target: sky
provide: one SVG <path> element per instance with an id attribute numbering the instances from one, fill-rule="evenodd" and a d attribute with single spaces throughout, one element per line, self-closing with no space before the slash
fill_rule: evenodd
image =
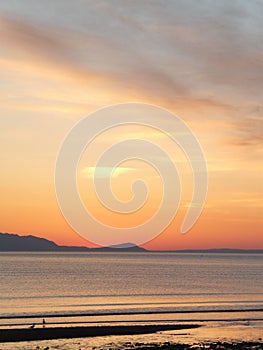
<path id="1" fill-rule="evenodd" d="M 192 194 L 191 173 L 188 162 L 176 147 L 164 136 L 142 127 L 122 128 L 102 135 L 90 145 L 80 162 L 78 172 L 79 187 L 85 203 L 97 218 L 112 226 L 130 227 L 150 218 L 158 208 L 162 184 L 154 169 L 137 161 L 126 161 L 114 174 L 111 187 L 122 200 L 130 200 L 130 183 L 134 177 L 144 175 L 149 184 L 149 201 L 142 211 L 129 215 L 107 211 L 98 201 L 91 185 L 97 157 L 104 149 L 126 135 L 148 139 L 159 144 L 170 153 L 182 176 L 183 192 L 181 204 L 175 219 L 160 235 L 143 246 L 149 249 L 191 249 L 220 247 L 263 248 L 262 156 L 263 152 L 263 48 L 263 3 L 258 0 L 213 1 L 209 0 L 151 0 L 102 1 L 36 0 L 0 0 L 0 115 L 1 171 L 0 232 L 31 234 L 53 240 L 58 244 L 95 246 L 78 235 L 68 224 L 58 206 L 54 184 L 54 169 L 59 148 L 66 135 L 77 122 L 94 111 L 112 104 L 131 102 L 140 102 L 160 106 L 179 116 L 191 129 L 201 144 L 207 161 L 209 185 L 205 207 L 198 221 L 187 234 L 181 235 L 180 228 Z"/>

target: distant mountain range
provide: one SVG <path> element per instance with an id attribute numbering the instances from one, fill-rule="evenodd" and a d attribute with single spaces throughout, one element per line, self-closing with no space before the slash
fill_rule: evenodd
<path id="1" fill-rule="evenodd" d="M 185 250 L 165 250 L 165 252 L 170 253 L 168 252 L 185 253 L 197 253 L 201 254 L 208 253 L 219 253 L 224 254 L 222 253 L 237 254 L 263 254 L 263 249 L 245 249 L 225 248 L 213 248 L 211 249 L 196 249 L 189 250 L 191 249 Z"/>
<path id="2" fill-rule="evenodd" d="M 33 251 L 66 252 L 93 252 L 91 251 L 100 252 L 111 252 L 115 251 L 136 252 L 142 252 L 146 251 L 145 249 L 137 246 L 131 243 L 127 243 L 125 244 L 108 247 L 94 248 L 90 248 L 83 246 L 62 246 L 58 245 L 54 242 L 46 239 L 37 237 L 32 235 L 24 236 L 19 236 L 18 234 L 0 233 L 0 251 Z"/>
<path id="3" fill-rule="evenodd" d="M 0 252 L 15 251 L 20 252 L 18 251 L 55 252 L 150 252 L 164 252 L 169 253 L 173 252 L 178 253 L 197 253 L 201 254 L 206 253 L 236 253 L 234 254 L 250 253 L 263 254 L 263 249 L 248 249 L 250 250 L 236 249 L 222 248 L 198 250 L 184 250 L 154 251 L 150 251 L 131 243 L 126 243 L 118 245 L 107 247 L 94 248 L 90 248 L 83 246 L 62 246 L 58 245 L 54 242 L 46 239 L 37 237 L 32 235 L 24 236 L 19 236 L 18 234 L 0 233 Z"/>

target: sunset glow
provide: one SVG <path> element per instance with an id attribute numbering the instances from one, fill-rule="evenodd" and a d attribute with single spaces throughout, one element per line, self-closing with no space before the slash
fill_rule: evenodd
<path id="1" fill-rule="evenodd" d="M 132 227 L 150 218 L 158 208 L 162 192 L 162 183 L 155 169 L 137 159 L 124 162 L 112 177 L 112 187 L 116 196 L 123 201 L 131 199 L 130 183 L 138 177 L 144 177 L 149 187 L 149 196 L 146 204 L 140 211 L 130 214 L 113 213 L 100 205 L 93 188 L 92 180 L 97 159 L 110 144 L 127 137 L 146 139 L 162 146 L 177 165 L 182 180 L 182 194 L 181 205 L 175 218 L 162 234 L 143 246 L 148 249 L 159 250 L 213 248 L 217 247 L 263 249 L 262 181 L 263 175 L 263 133 L 262 120 L 263 58 L 262 53 L 263 29 L 260 15 L 263 10 L 261 2 L 242 2 L 237 9 L 237 2 L 219 1 L 209 8 L 194 1 L 190 7 L 183 2 L 144 2 L 138 14 L 134 2 L 127 1 L 115 8 L 114 2 L 80 2 L 76 9 L 73 2 L 37 2 L 29 0 L 22 7 L 19 1 L 8 2 L 0 1 L 0 52 L 1 164 L 0 203 L 1 223 L 0 232 L 30 234 L 52 240 L 61 245 L 95 245 L 81 238 L 67 223 L 58 207 L 54 185 L 54 173 L 56 158 L 64 137 L 77 122 L 92 112 L 107 105 L 130 102 L 141 102 L 159 106 L 177 115 L 190 127 L 202 146 L 207 161 L 209 184 L 207 199 L 203 213 L 193 228 L 184 236 L 179 231 L 193 194 L 191 169 L 182 151 L 172 143 L 168 136 L 149 128 L 136 126 L 107 131 L 88 146 L 80 162 L 77 174 L 78 184 L 83 202 L 98 219 L 111 226 Z M 99 174 L 103 179 L 103 168 Z"/>

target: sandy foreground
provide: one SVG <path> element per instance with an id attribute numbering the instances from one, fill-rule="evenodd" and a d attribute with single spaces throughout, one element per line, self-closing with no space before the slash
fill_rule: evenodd
<path id="1" fill-rule="evenodd" d="M 186 350 L 190 349 L 194 350 L 205 349 L 225 350 L 229 349 L 252 350 L 263 350 L 263 342 L 260 337 L 255 341 L 228 341 L 209 339 L 205 341 L 196 341 L 191 343 L 172 341 L 155 341 L 153 335 L 161 332 L 178 331 L 178 336 L 188 332 L 197 331 L 203 329 L 197 324 L 157 324 L 153 325 L 138 325 L 104 326 L 74 327 L 39 328 L 31 329 L 0 329 L 0 350 L 12 349 L 49 350 L 57 349 L 62 350 L 67 349 L 82 350 L 86 349 L 101 350 L 129 350 L 133 349 L 148 350 L 154 349 L 165 350 Z M 129 336 L 140 335 L 144 335 L 148 334 L 148 339 L 153 341 L 136 341 L 131 336 L 129 341 Z M 95 339 L 103 339 L 107 338 L 111 340 L 115 339 L 115 341 L 107 344 L 96 344 Z M 115 343 L 117 339 L 124 336 L 127 340 L 120 343 Z"/>
<path id="2" fill-rule="evenodd" d="M 140 344 L 130 345 L 133 347 L 129 347 L 129 344 L 127 344 L 126 350 L 130 349 L 151 350 L 191 350 L 221 350 L 229 350 L 233 349 L 238 350 L 259 350 L 263 349 L 263 343 L 257 342 L 240 342 L 236 343 L 220 342 L 211 343 L 193 344 L 192 345 L 186 344 L 173 344 L 168 342 L 162 345 L 156 344 Z"/>
<path id="3" fill-rule="evenodd" d="M 0 329 L 0 342 L 19 342 L 23 341 L 46 340 L 57 339 L 64 338 L 62 339 L 74 338 L 103 336 L 116 335 L 125 335 L 144 334 L 165 331 L 174 330 L 191 329 L 200 327 L 199 325 L 193 324 L 156 324 L 152 325 L 130 325 L 108 326 L 99 326 L 77 327 L 64 327 L 42 328 L 32 328 Z"/>

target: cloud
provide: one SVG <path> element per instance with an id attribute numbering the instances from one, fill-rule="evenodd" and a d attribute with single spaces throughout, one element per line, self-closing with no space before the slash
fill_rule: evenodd
<path id="1" fill-rule="evenodd" d="M 263 56 L 262 52 L 263 32 L 262 20 L 263 2 L 255 0 L 218 1 L 204 0 L 156 0 L 152 1 L 130 0 L 82 0 L 75 2 L 67 0 L 14 0 L 10 1 L 0 0 L 0 82 L 1 134 L 6 150 L 3 154 L 1 163 L 4 174 L 3 189 L 9 203 L 24 203 L 25 198 L 33 203 L 37 192 L 39 203 L 47 202 L 48 208 L 55 208 L 53 181 L 53 174 L 56 155 L 63 138 L 76 121 L 99 108 L 113 103 L 138 101 L 155 104 L 170 110 L 185 120 L 199 139 L 207 157 L 209 173 L 208 220 L 204 216 L 205 236 L 218 220 L 223 223 L 230 220 L 249 222 L 252 231 L 258 232 L 260 219 L 262 179 L 261 173 L 263 100 Z M 118 167 L 112 174 L 122 196 L 131 189 L 122 181 L 140 177 L 149 178 L 155 192 L 159 191 L 157 176 L 149 165 L 139 164 L 138 168 Z M 182 177 L 185 198 L 191 197 L 192 183 L 191 170 L 183 157 L 178 159 L 178 151 L 167 145 Z M 79 167 L 80 186 L 94 177 L 95 167 Z M 47 230 L 54 231 L 53 223 L 62 221 L 54 211 L 43 220 Z M 91 152 L 87 155 L 89 164 L 96 165 L 93 161 L 104 145 L 91 143 Z M 150 130 L 147 137 L 166 146 L 165 136 Z M 105 179 L 114 169 L 110 166 L 98 168 L 98 179 Z M 246 225 L 231 227 L 231 232 L 240 232 L 245 234 Z M 229 232 L 229 227 L 222 224 L 220 228 L 220 238 Z M 27 206 L 21 205 L 21 219 L 26 218 Z M 14 208 L 6 206 L 8 217 L 13 217 Z M 28 231 L 27 220 L 20 220 L 24 231 Z M 130 137 L 141 137 L 140 133 L 130 131 Z M 17 168 L 23 170 L 17 182 Z M 112 135 L 104 142 L 117 141 Z M 183 201 L 184 208 L 188 207 L 190 201 Z M 64 232 L 65 228 L 58 225 L 59 232 Z M 44 218 L 46 213 L 39 212 L 39 217 Z M 32 216 L 31 205 L 28 215 Z M 43 195 L 35 189 L 42 189 Z M 257 245 L 258 235 L 253 244 Z"/>
<path id="2" fill-rule="evenodd" d="M 137 170 L 136 169 L 131 167 L 119 167 L 121 166 L 114 168 L 116 167 L 96 167 L 91 166 L 87 167 L 84 167 L 81 171 L 81 173 L 83 177 L 94 178 L 95 174 L 95 169 L 96 171 L 96 178 L 102 179 L 104 178 L 108 178 L 110 173 L 111 178 L 112 177 L 117 177 L 126 173 L 133 171 Z"/>
<path id="3" fill-rule="evenodd" d="M 237 112 L 233 117 L 231 123 L 231 131 L 228 140 L 230 144 L 237 146 L 248 147 L 249 155 L 251 158 L 251 146 L 259 150 L 263 150 L 263 132 L 262 134 L 263 126 L 263 106 L 259 106 L 251 108 L 245 108 Z"/>
<path id="4" fill-rule="evenodd" d="M 241 145 L 251 144 L 258 146 L 262 142 L 258 131 L 261 124 L 260 120 L 255 122 L 246 112 L 250 109 L 262 108 L 261 95 L 263 84 L 263 58 L 261 46 L 263 39 L 262 15 L 263 5 L 255 0 L 248 3 L 244 0 L 237 2 L 221 1 L 212 3 L 208 0 L 190 1 L 145 2 L 139 6 L 137 1 L 81 2 L 77 8 L 69 2 L 61 1 L 43 3 L 31 0 L 22 6 L 17 0 L 12 3 L 0 2 L 3 13 L 1 20 L 0 34 L 3 56 L 39 65 L 39 71 L 45 64 L 54 69 L 48 73 L 74 80 L 84 91 L 88 101 L 100 96 L 101 105 L 111 102 L 121 102 L 125 100 L 136 100 L 158 104 L 176 110 L 193 110 L 203 108 L 209 110 L 209 118 L 214 119 L 214 110 L 219 110 L 222 118 L 229 120 L 235 128 L 233 143 Z M 195 113 L 197 120 L 203 120 L 203 114 Z"/>

